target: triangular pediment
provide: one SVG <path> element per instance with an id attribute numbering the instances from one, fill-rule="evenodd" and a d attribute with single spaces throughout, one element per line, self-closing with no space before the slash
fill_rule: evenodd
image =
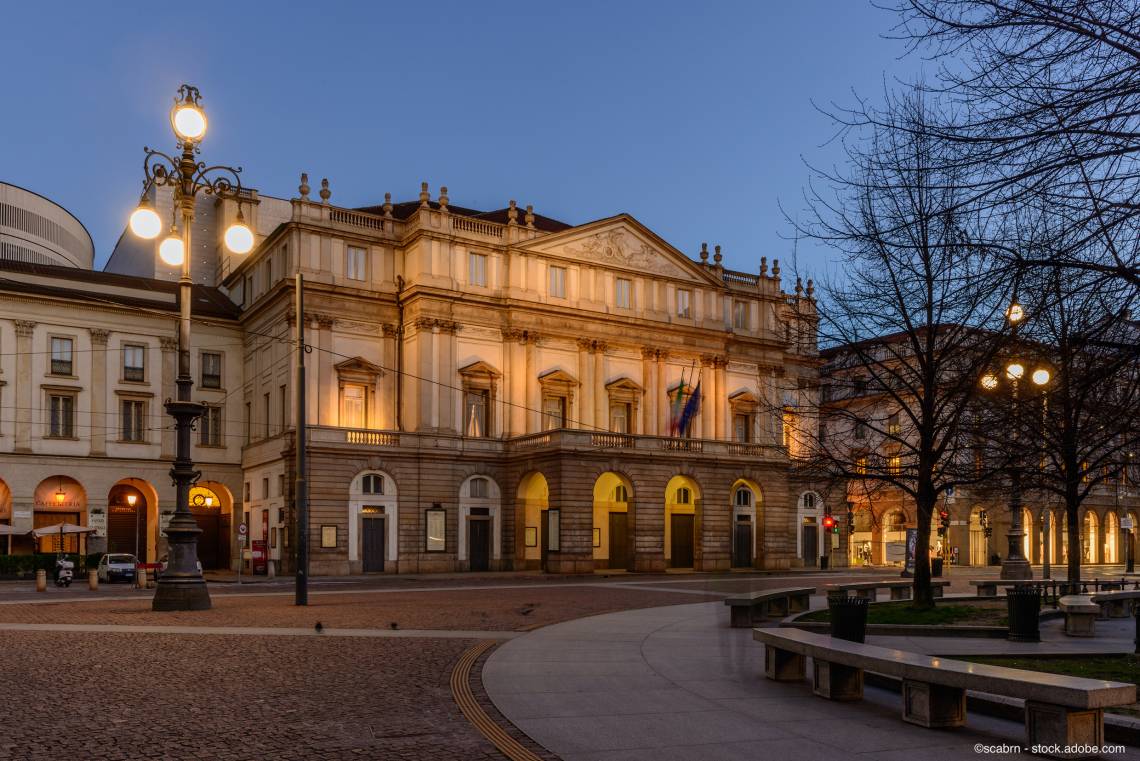
<path id="1" fill-rule="evenodd" d="M 384 374 L 383 368 L 368 361 L 360 357 L 354 357 L 334 365 L 334 368 L 338 375 L 343 376 L 364 376 L 377 377 Z"/>
<path id="2" fill-rule="evenodd" d="M 501 373 L 495 368 L 487 362 L 481 360 L 472 363 L 463 367 L 458 370 L 459 374 L 465 376 L 488 376 L 496 378 L 500 377 Z"/>
<path id="3" fill-rule="evenodd" d="M 543 236 L 516 246 L 518 250 L 572 261 L 587 262 L 616 269 L 696 283 L 723 286 L 713 275 L 631 216 L 623 214 L 567 229 L 551 235 Z"/>
<path id="4" fill-rule="evenodd" d="M 578 382 L 576 378 L 564 370 L 560 369 L 552 369 L 539 375 L 539 382 L 545 384 L 565 384 L 571 386 L 577 386 Z"/>
<path id="5" fill-rule="evenodd" d="M 627 376 L 624 376 L 605 384 L 605 388 L 610 391 L 623 390 L 637 393 L 639 394 L 643 392 L 643 387 Z"/>

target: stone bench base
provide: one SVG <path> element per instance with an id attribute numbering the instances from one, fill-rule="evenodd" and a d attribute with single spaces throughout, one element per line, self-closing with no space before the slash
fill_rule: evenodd
<path id="1" fill-rule="evenodd" d="M 966 720 L 966 690 L 903 679 L 903 719 L 908 722 L 929 728 L 944 728 L 965 726 Z"/>
<path id="2" fill-rule="evenodd" d="M 813 694 L 832 700 L 841 701 L 852 701 L 861 700 L 863 696 L 863 669 L 846 666 L 817 659 L 813 659 Z"/>
<path id="3" fill-rule="evenodd" d="M 1026 700 L 1025 719 L 1028 746 L 1040 745 L 1064 747 L 1081 745 L 1093 747 L 1098 747 L 1104 744 L 1103 709 L 1089 709 L 1081 710 Z M 1077 756 L 1066 756 L 1058 754 L 1050 754 L 1054 757 L 1075 758 L 1095 758 L 1100 754 L 1092 753 L 1087 755 Z"/>

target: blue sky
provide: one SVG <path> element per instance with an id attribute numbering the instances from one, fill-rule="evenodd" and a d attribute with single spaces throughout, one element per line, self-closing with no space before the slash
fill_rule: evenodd
<path id="1" fill-rule="evenodd" d="M 0 32 L 0 63 L 6 76 L 0 134 L 0 179 L 29 188 L 65 205 L 87 225 L 95 241 L 98 267 L 108 256 L 140 191 L 142 147 L 173 148 L 166 112 L 181 81 L 198 85 L 211 122 L 202 153 L 207 162 L 243 165 L 245 183 L 273 196 L 294 196 L 300 171 L 308 171 L 315 192 L 321 177 L 329 177 L 335 204 L 353 206 L 416 198 L 421 180 L 448 187 L 453 205 L 499 209 L 510 199 L 574 224 L 627 211 L 693 257 L 703 241 L 724 246 L 726 266 L 755 273 L 761 256 L 787 261 L 794 247 L 778 203 L 797 210 L 809 173 L 803 162 L 827 166 L 843 159 L 832 124 L 812 103 L 852 102 L 854 91 L 877 100 L 892 77 L 913 78 L 922 62 L 902 56 L 901 44 L 884 38 L 895 18 L 861 0 L 686 2 L 465 3 L 434 0 L 430 3 L 333 2 L 317 3 L 20 3 L 7 8 Z M 830 251 L 801 242 L 798 268 L 819 277 L 828 266 Z M 186 22 L 175 9 L 190 7 L 192 54 L 181 54 L 176 34 Z"/>

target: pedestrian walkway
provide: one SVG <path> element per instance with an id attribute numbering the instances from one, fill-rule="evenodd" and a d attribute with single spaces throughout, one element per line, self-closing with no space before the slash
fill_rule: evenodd
<path id="1" fill-rule="evenodd" d="M 813 696 L 808 685 L 771 682 L 763 677 L 763 646 L 753 641 L 751 629 L 729 629 L 727 611 L 721 603 L 700 603 L 606 614 L 550 626 L 521 636 L 501 646 L 486 662 L 482 676 L 485 689 L 500 712 L 534 740 L 566 761 L 650 761 L 777 758 L 814 759 L 912 759 L 919 753 L 924 760 L 1020 758 L 1018 753 L 976 753 L 975 746 L 1019 746 L 1024 740 L 1023 724 L 972 713 L 966 729 L 928 730 L 902 722 L 899 695 L 869 686 L 861 703 L 836 703 Z M 1130 748 L 1113 759 L 1140 759 L 1140 750 Z M 922 638 L 925 645 L 934 649 L 942 638 Z M 993 646 L 1002 647 L 1005 641 L 987 641 Z"/>

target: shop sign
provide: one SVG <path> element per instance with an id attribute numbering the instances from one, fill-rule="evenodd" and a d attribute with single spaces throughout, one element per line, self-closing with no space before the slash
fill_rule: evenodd
<path id="1" fill-rule="evenodd" d="M 29 509 L 18 509 L 18 508 L 14 510 L 14 518 L 33 518 L 33 510 Z"/>
<path id="2" fill-rule="evenodd" d="M 257 575 L 267 575 L 267 544 L 265 539 L 257 539 L 252 541 L 252 550 L 253 572 Z"/>
<path id="3" fill-rule="evenodd" d="M 88 527 L 94 529 L 93 535 L 99 537 L 105 536 L 107 522 L 106 515 L 102 513 L 91 512 L 88 516 Z"/>

